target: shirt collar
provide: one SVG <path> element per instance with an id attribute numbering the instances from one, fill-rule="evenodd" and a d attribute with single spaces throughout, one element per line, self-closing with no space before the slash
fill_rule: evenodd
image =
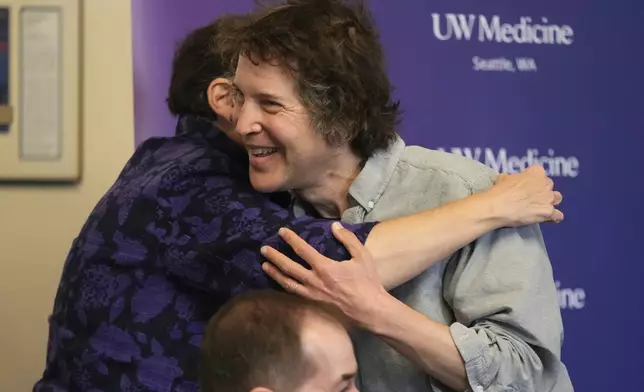
<path id="1" fill-rule="evenodd" d="M 213 129 L 213 122 L 209 120 L 199 116 L 191 115 L 180 115 L 177 121 L 175 131 L 175 135 L 198 134 L 204 134 L 208 132 Z"/>
<path id="2" fill-rule="evenodd" d="M 184 136 L 192 138 L 202 138 L 215 149 L 225 154 L 235 161 L 243 169 L 248 170 L 248 156 L 246 150 L 234 141 L 213 124 L 212 120 L 198 116 L 190 115 L 181 115 L 178 120 L 175 132 L 176 136 Z"/>
<path id="3" fill-rule="evenodd" d="M 373 209 L 384 192 L 392 177 L 406 146 L 402 138 L 397 136 L 395 141 L 388 149 L 378 151 L 366 161 L 365 165 L 352 184 L 349 189 L 350 196 L 364 208 L 368 212 Z"/>

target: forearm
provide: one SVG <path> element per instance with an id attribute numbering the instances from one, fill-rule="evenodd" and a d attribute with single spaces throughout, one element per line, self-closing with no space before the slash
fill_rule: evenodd
<path id="1" fill-rule="evenodd" d="M 448 257 L 456 251 L 487 232 L 503 226 L 505 222 L 492 207 L 489 196 L 485 193 L 479 193 L 418 214 L 392 219 L 376 225 L 368 236 L 365 246 L 372 254 L 383 285 L 388 291 L 408 281 L 424 271 L 436 262 Z"/>
<path id="2" fill-rule="evenodd" d="M 450 261 L 450 265 L 443 278 L 443 298 L 452 310 L 456 320 L 450 326 L 452 337 L 466 365 L 468 379 L 474 390 L 480 385 L 486 391 L 500 391 L 511 390 L 531 392 L 551 390 L 565 367 L 560 363 L 560 356 L 563 328 L 552 271 L 538 224 L 520 227 L 495 230 L 479 238 Z"/>
<path id="3" fill-rule="evenodd" d="M 359 315 L 350 315 L 361 326 L 385 341 L 402 355 L 413 362 L 425 372 L 455 390 L 465 390 L 469 387 L 463 360 L 453 340 L 448 326 L 436 322 L 406 305 L 387 293 L 383 293 L 382 298 L 372 301 L 374 305 L 371 310 Z"/>

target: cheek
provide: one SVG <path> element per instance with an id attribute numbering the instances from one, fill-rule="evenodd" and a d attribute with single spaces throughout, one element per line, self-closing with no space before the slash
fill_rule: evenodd
<path id="1" fill-rule="evenodd" d="M 265 130 L 271 140 L 280 145 L 289 151 L 307 150 L 313 148 L 315 142 L 310 140 L 307 134 L 307 130 L 304 129 L 295 122 L 284 119 L 273 117 L 274 118 L 269 118 L 264 121 Z"/>
<path id="2" fill-rule="evenodd" d="M 320 144 L 316 139 L 301 137 L 300 138 L 294 139 L 292 143 L 284 149 L 284 158 L 289 165 L 293 166 L 293 169 L 308 172 L 316 171 L 318 169 L 323 169 L 328 163 L 329 157 L 326 152 L 323 144 Z"/>
<path id="3" fill-rule="evenodd" d="M 293 139 L 295 148 L 303 154 L 306 154 L 307 157 L 320 157 L 327 156 L 329 148 L 323 137 L 309 126 L 302 126 L 297 128 L 298 130 L 296 135 Z"/>
<path id="4" fill-rule="evenodd" d="M 274 143 L 282 148 L 281 154 L 289 165 L 300 166 L 307 165 L 310 170 L 310 164 L 314 162 L 317 166 L 329 157 L 328 147 L 321 135 L 313 129 L 310 122 L 306 116 L 292 116 L 284 114 L 276 114 L 278 115 L 265 116 L 263 120 L 264 129 L 269 139 Z"/>

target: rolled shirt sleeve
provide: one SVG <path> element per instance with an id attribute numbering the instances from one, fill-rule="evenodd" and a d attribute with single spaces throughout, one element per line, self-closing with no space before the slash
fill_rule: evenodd
<path id="1" fill-rule="evenodd" d="M 457 321 L 450 326 L 451 335 L 464 361 L 471 390 L 475 392 L 520 391 L 524 392 L 551 391 L 561 373 L 567 371 L 561 360 L 561 347 L 563 339 L 563 327 L 552 270 L 539 225 L 518 228 L 505 228 L 488 233 L 457 253 L 448 266 L 445 277 L 444 292 L 445 299 L 453 309 Z M 569 388 L 561 389 L 556 392 L 573 391 L 572 384 Z"/>

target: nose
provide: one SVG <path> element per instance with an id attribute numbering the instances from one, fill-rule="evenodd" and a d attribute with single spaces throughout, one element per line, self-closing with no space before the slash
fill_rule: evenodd
<path id="1" fill-rule="evenodd" d="M 237 120 L 235 128 L 236 133 L 243 137 L 251 134 L 261 132 L 262 127 L 260 126 L 261 116 L 252 107 L 252 105 L 250 105 L 245 102 L 237 110 Z"/>

